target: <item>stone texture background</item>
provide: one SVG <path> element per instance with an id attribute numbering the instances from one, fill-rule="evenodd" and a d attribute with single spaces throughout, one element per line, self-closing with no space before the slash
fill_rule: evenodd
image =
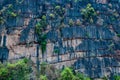
<path id="1" fill-rule="evenodd" d="M 43 62 L 47 62 L 54 65 L 58 68 L 62 68 L 64 66 L 70 66 L 72 65 L 75 70 L 84 73 L 89 76 L 95 78 L 113 75 L 118 74 L 120 74 L 119 49 L 120 51 L 120 38 L 116 35 L 120 33 L 120 1 L 118 0 L 108 0 L 110 1 L 104 0 L 81 0 L 76 3 L 74 0 L 69 1 L 65 0 L 8 0 L 0 0 L 0 10 L 2 10 L 12 3 L 14 11 L 18 13 L 19 14 L 18 16 L 14 18 L 6 17 L 4 14 L 0 15 L 0 16 L 4 16 L 6 21 L 6 24 L 0 25 L 0 41 L 1 45 L 0 50 L 0 60 L 3 61 L 7 60 L 10 61 L 20 59 L 24 57 L 29 57 L 33 60 L 36 65 L 38 61 Z M 38 46 L 35 34 L 35 25 L 42 15 L 46 15 L 47 19 L 48 26 L 46 26 L 46 30 L 45 31 L 47 34 L 47 49 L 43 56 L 41 53 L 41 51 L 38 47 Z M 87 24 L 86 26 L 83 22 L 80 26 L 75 25 L 71 27 L 68 25 L 69 19 L 73 19 L 74 22 L 78 20 L 78 19 L 82 22 L 82 17 L 80 11 L 81 9 L 85 7 L 88 3 L 91 3 L 95 10 L 98 14 L 97 16 L 96 23 L 92 24 Z M 50 20 L 49 15 L 50 13 L 54 13 L 54 9 L 55 5 L 58 5 L 65 8 L 64 21 L 64 27 L 60 28 L 60 19 L 57 15 L 54 20 Z M 53 51 L 56 49 L 59 50 L 59 54 L 57 54 Z M 115 15 L 116 12 L 118 16 Z"/>

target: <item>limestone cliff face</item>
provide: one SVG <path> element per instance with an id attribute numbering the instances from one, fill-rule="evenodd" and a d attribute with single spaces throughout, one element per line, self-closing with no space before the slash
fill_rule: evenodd
<path id="1" fill-rule="evenodd" d="M 108 75 L 120 74 L 120 64 L 119 60 L 120 52 L 120 40 L 119 36 L 120 32 L 120 14 L 119 9 L 120 11 L 120 5 L 119 0 L 108 0 L 110 1 L 104 0 L 77 0 L 79 1 L 71 0 L 8 0 L 0 0 L 0 18 L 1 16 L 0 22 L 4 21 L 4 23 L 0 25 L 0 45 L 1 43 L 0 52 L 0 59 L 3 63 L 6 60 L 10 61 L 20 59 L 24 57 L 30 57 L 34 62 L 36 64 L 44 61 L 54 65 L 58 68 L 62 68 L 64 66 L 73 66 L 76 71 L 79 71 L 84 73 L 89 76 L 94 78 L 97 77 L 102 77 Z M 47 25 L 44 30 L 44 33 L 48 34 L 47 35 L 47 43 L 46 50 L 44 54 L 42 54 L 41 49 L 38 47 L 42 47 L 38 44 L 37 38 L 35 32 L 35 27 L 36 23 L 40 21 L 43 15 L 45 15 L 47 19 Z M 94 8 L 97 13 L 97 17 L 93 19 L 93 23 L 84 22 L 84 21 L 81 14 L 81 9 L 85 8 L 88 3 L 91 3 L 93 8 Z M 56 12 L 55 8 L 56 6 L 60 6 L 64 11 L 62 11 Z M 8 10 L 9 8 L 11 12 L 10 14 L 6 15 Z M 69 24 L 71 19 L 72 19 L 73 23 L 73 25 Z M 51 17 L 55 17 L 52 20 Z M 79 25 L 76 23 L 79 22 Z"/>

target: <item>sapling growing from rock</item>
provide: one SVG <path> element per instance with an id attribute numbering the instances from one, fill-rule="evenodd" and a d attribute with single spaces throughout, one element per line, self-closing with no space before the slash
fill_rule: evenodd
<path id="1" fill-rule="evenodd" d="M 85 20 L 85 21 L 89 21 L 90 23 L 90 20 L 94 18 L 96 15 L 96 13 L 94 9 L 91 5 L 92 4 L 89 4 L 85 7 L 87 8 L 82 9 L 81 12 L 82 15 Z"/>

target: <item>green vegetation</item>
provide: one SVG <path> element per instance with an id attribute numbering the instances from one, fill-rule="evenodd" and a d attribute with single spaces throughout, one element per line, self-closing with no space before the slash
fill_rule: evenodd
<path id="1" fill-rule="evenodd" d="M 6 7 L 3 7 L 0 11 L 0 24 L 2 24 L 6 23 L 7 16 L 8 17 L 17 17 L 18 14 L 17 14 L 13 8 L 13 6 L 14 5 L 10 4 Z"/>
<path id="2" fill-rule="evenodd" d="M 41 46 L 42 53 L 44 53 L 46 49 L 46 45 L 47 43 L 46 39 L 46 35 L 47 34 L 43 33 L 44 29 L 47 25 L 46 21 L 46 17 L 47 16 L 43 15 L 41 21 L 37 23 L 36 22 L 35 29 L 35 33 L 37 34 L 39 46 L 40 44 Z"/>
<path id="3" fill-rule="evenodd" d="M 117 34 L 118 37 L 120 37 L 120 34 Z"/>
<path id="4" fill-rule="evenodd" d="M 43 31 L 46 26 L 47 26 L 46 17 L 47 16 L 43 15 L 41 21 L 36 23 L 35 28 L 36 35 L 37 34 L 39 35 L 42 34 Z"/>
<path id="5" fill-rule="evenodd" d="M 61 75 L 60 80 L 74 80 L 75 77 L 71 69 L 67 67 L 61 72 Z"/>
<path id="6" fill-rule="evenodd" d="M 28 64 L 28 60 L 26 59 L 22 59 L 24 60 L 19 60 L 19 61 L 13 64 L 9 63 L 5 64 L 0 63 L 0 79 L 3 80 L 28 80 L 28 76 L 30 72 L 30 70 L 28 66 L 30 66 Z"/>
<path id="7" fill-rule="evenodd" d="M 46 62 L 42 62 L 40 65 L 40 71 L 41 75 L 45 75 L 46 72 L 45 72 L 47 68 L 47 64 L 48 65 Z"/>
<path id="8" fill-rule="evenodd" d="M 87 7 L 81 10 L 81 13 L 83 17 L 86 21 L 93 22 L 93 17 L 97 16 L 96 15 L 96 13 L 94 9 L 91 5 L 92 4 L 88 4 Z"/>
<path id="9" fill-rule="evenodd" d="M 58 5 L 59 6 L 55 6 L 55 15 L 59 16 L 61 20 L 63 20 L 65 11 L 65 8 L 62 7 Z"/>
<path id="10" fill-rule="evenodd" d="M 43 62 L 41 65 L 40 71 L 41 69 L 40 74 L 41 72 L 40 79 L 41 80 L 92 80 L 90 78 L 85 76 L 85 75 L 82 74 L 77 72 L 73 73 L 73 70 L 71 68 L 67 67 L 62 70 L 59 70 L 54 67 L 55 66 L 49 65 L 48 64 Z"/>
<path id="11" fill-rule="evenodd" d="M 58 4 L 56 7 L 56 3 L 47 2 L 47 0 L 42 0 L 44 1 L 39 4 L 37 2 L 38 6 L 35 6 L 36 2 L 32 3 L 27 1 L 24 4 L 20 5 L 15 5 L 13 4 L 20 3 L 20 4 L 25 1 L 23 0 L 14 0 L 17 1 L 13 3 L 11 2 L 13 1 L 7 2 L 7 0 L 3 3 L 3 4 L 2 3 L 0 8 L 4 8 L 0 11 L 0 24 L 4 24 L 5 22 L 5 25 L 0 25 L 1 27 L 0 28 L 3 28 L 2 34 L 7 35 L 17 33 L 19 37 L 23 39 L 26 41 L 21 43 L 23 46 L 26 42 L 30 41 L 25 39 L 24 38 L 24 34 L 26 34 L 26 30 L 30 31 L 30 33 L 32 29 L 28 26 L 26 26 L 28 22 L 30 23 L 31 23 L 31 21 L 29 22 L 28 18 L 29 16 L 32 21 L 34 21 L 38 20 L 38 21 L 35 26 L 35 31 L 37 38 L 37 42 L 40 46 L 43 54 L 46 50 L 47 40 L 46 32 L 55 30 L 57 32 L 59 41 L 58 39 L 59 46 L 63 48 L 63 52 L 68 52 L 66 53 L 72 52 L 72 45 L 70 46 L 68 45 L 70 40 L 69 39 L 69 42 L 67 37 L 65 38 L 64 36 L 68 36 L 67 31 L 69 35 L 69 27 L 66 25 L 68 24 L 71 26 L 75 25 L 80 26 L 82 21 L 81 17 L 82 16 L 77 13 L 79 12 L 78 8 L 82 9 L 81 8 L 82 6 L 78 4 L 74 4 L 74 2 L 83 1 L 90 1 L 88 0 L 67 0 L 65 4 L 58 1 L 57 4 Z M 98 10 L 99 15 L 96 17 L 101 17 L 105 19 L 105 21 L 102 19 L 97 23 L 101 24 L 101 28 L 94 26 L 90 28 L 91 34 L 88 33 L 89 29 L 85 26 L 87 25 L 82 25 L 79 32 L 83 32 L 81 31 L 87 32 L 86 33 L 82 35 L 86 38 L 96 38 L 93 42 L 90 43 L 90 45 L 95 42 L 100 42 L 106 43 L 102 45 L 103 49 L 99 49 L 103 51 L 105 47 L 105 52 L 113 52 L 118 53 L 115 51 L 113 51 L 115 46 L 115 50 L 117 50 L 116 46 L 117 44 L 116 40 L 110 40 L 107 42 L 107 32 L 109 33 L 109 29 L 108 31 L 107 29 L 109 26 L 115 28 L 113 27 L 118 25 L 113 25 L 116 23 L 110 23 L 113 21 L 118 22 L 119 18 L 119 14 L 117 10 L 113 8 L 118 8 L 119 10 L 119 5 L 115 6 L 114 4 L 113 7 L 105 9 L 109 4 L 107 5 L 99 5 L 95 4 L 96 8 L 97 7 L 101 6 L 104 10 L 105 11 L 99 10 L 101 11 Z M 38 70 L 39 79 L 42 80 L 91 80 L 90 78 L 82 74 L 77 72 L 73 72 L 72 68 L 67 67 L 62 70 L 59 70 L 50 64 L 44 63 L 41 64 L 41 61 L 45 61 L 45 60 L 52 63 L 56 63 L 57 59 L 56 56 L 50 57 L 53 58 L 52 60 L 46 59 L 46 58 L 50 56 L 47 56 L 42 60 L 40 56 L 38 54 L 34 56 L 31 57 L 36 57 L 36 61 Z M 6 63 L 4 64 L 0 63 L 0 80 L 28 80 L 28 75 L 29 77 L 30 71 L 29 65 L 27 59 L 23 59 L 13 64 L 14 63 Z M 84 23 L 91 22 L 89 23 L 94 23 L 94 18 L 97 15 L 95 10 L 90 3 L 85 8 L 81 10 L 81 13 L 85 22 L 82 22 Z M 87 72 L 89 65 L 86 65 L 87 62 L 88 64 L 89 58 L 86 59 L 81 59 L 79 62 L 74 60 L 75 61 L 75 65 L 82 61 L 82 62 L 86 62 L 84 66 L 84 63 L 83 65 L 86 70 L 84 71 Z M 110 63 L 113 68 L 112 61 L 116 61 L 120 60 L 118 59 L 113 55 L 107 55 L 113 59 L 110 59 Z M 45 15 L 49 16 L 51 20 L 48 21 L 49 25 L 49 30 L 45 31 L 47 24 Z M 19 13 L 24 13 L 24 12 L 29 14 L 27 16 L 23 14 L 24 15 L 21 14 L 20 19 L 19 21 L 19 18 L 16 19 Z M 72 36 L 74 40 L 78 38 L 74 36 L 74 33 L 77 33 L 76 27 L 73 31 L 76 30 L 74 31 Z M 60 53 L 60 49 L 54 49 L 53 53 Z M 113 77 L 116 80 L 120 80 L 120 76 L 117 75 Z M 64 55 L 60 55 L 60 60 L 65 61 Z M 92 66 L 96 70 L 92 70 L 94 71 L 94 73 L 99 66 L 96 65 Z M 40 15 L 45 13 L 40 20 L 38 18 L 39 14 Z M 73 58 L 78 59 L 76 58 L 80 56 L 78 55 L 73 55 Z M 110 58 L 103 60 L 105 59 L 99 61 L 103 62 L 106 61 Z M 25 22 L 22 25 L 21 21 L 25 19 Z M 120 37 L 120 34 L 116 34 L 117 38 Z M 2 41 L 6 41 L 6 35 L 5 37 Z M 113 41 L 115 44 L 108 44 Z M 62 46 L 61 41 L 61 39 L 63 41 L 64 41 Z M 52 44 L 53 44 L 57 43 L 54 40 Z M 109 15 L 112 13 L 114 14 L 110 17 Z M 80 64 L 74 67 L 77 67 L 81 66 Z M 104 80 L 107 80 L 107 77 L 104 77 Z M 111 33 L 115 34 L 115 30 Z M 100 57 L 106 57 L 106 55 L 104 55 Z M 88 49 L 88 51 L 92 52 L 93 51 Z M 107 15 L 103 13 L 106 11 Z M 20 25 L 20 30 L 16 27 L 19 27 Z M 20 32 L 23 34 L 23 36 L 21 36 Z M 79 42 L 80 41 L 76 40 L 76 45 L 78 41 Z M 75 21 L 74 19 L 78 19 L 79 20 Z M 107 19 L 111 19 L 108 22 Z M 32 24 L 28 24 L 32 26 L 34 23 Z M 95 32 L 95 35 L 91 33 Z M 96 39 L 99 37 L 100 35 L 100 39 Z M 106 68 L 106 65 L 102 66 Z M 89 41 L 93 40 L 94 39 L 90 39 Z M 10 18 L 8 17 L 12 18 L 14 19 L 8 19 Z M 16 26 L 17 23 L 21 23 L 17 25 Z M 24 24 L 25 23 L 26 24 L 24 28 Z M 99 31 L 104 31 L 101 33 Z M 108 15 L 107 14 L 110 12 L 110 14 Z M 66 35 L 63 34 L 66 32 Z M 6 5 L 4 7 L 2 5 Z M 73 19 L 69 19 L 69 18 L 73 18 Z M 107 26 L 107 28 L 103 27 Z M 63 27 L 67 27 L 66 29 Z M 25 32 L 23 31 L 25 28 Z M 104 38 L 105 36 L 105 40 L 104 42 Z M 83 40 L 84 43 L 84 39 L 80 39 Z M 39 65 L 40 63 L 40 67 L 39 69 Z M 54 64 L 58 66 L 60 65 Z M 106 73 L 107 69 L 105 69 Z M 4 0 L 0 1 L 3 2 Z M 11 3 L 10 5 L 7 4 Z M 50 7 L 47 9 L 45 8 Z M 3 51 L 2 47 L 1 50 Z M 91 61 L 94 60 L 93 58 Z M 70 61 L 72 65 L 72 63 L 70 60 L 69 63 Z M 13 26 L 13 27 L 10 26 L 14 25 Z M 31 42 L 34 43 L 34 41 Z M 74 49 L 77 50 L 77 48 Z M 90 63 L 89 63 L 89 64 L 93 65 Z M 71 9 L 66 9 L 69 8 Z M 32 9 L 34 10 L 29 10 Z M 113 11 L 111 10 L 114 9 Z M 115 13 L 113 12 L 116 11 Z M 94 30 L 93 32 L 91 31 Z M 65 46 L 64 44 L 65 41 Z M 99 51 L 98 49 L 97 52 Z M 108 62 L 109 65 L 109 60 Z"/>
<path id="12" fill-rule="evenodd" d="M 31 64 L 30 66 L 30 62 L 29 60 L 25 58 L 25 59 L 20 60 L 13 64 L 14 63 L 8 63 L 4 64 L 0 63 L 0 79 L 3 80 L 29 80 L 30 78 L 31 70 L 30 68 Z M 90 78 L 78 72 L 73 72 L 73 70 L 71 69 L 72 68 L 66 67 L 62 70 L 60 70 L 56 69 L 53 65 L 50 65 L 45 62 L 44 61 L 41 65 L 40 63 L 40 72 L 39 79 L 36 80 L 91 80 Z M 114 80 L 120 80 L 120 76 L 119 75 L 115 75 L 114 78 Z M 108 78 L 106 77 L 104 77 L 103 80 L 108 80 Z M 37 79 L 37 76 L 36 77 Z"/>
<path id="13" fill-rule="evenodd" d="M 17 17 L 18 14 L 15 12 L 12 4 L 10 4 L 6 10 L 5 9 L 4 14 L 6 14 L 6 16 L 15 17 Z"/>
<path id="14" fill-rule="evenodd" d="M 101 79 L 106 80 L 107 80 L 109 79 L 105 76 Z"/>
<path id="15" fill-rule="evenodd" d="M 45 34 L 41 36 L 41 41 L 39 41 L 40 43 L 38 44 L 41 44 L 41 49 L 43 54 L 46 50 L 47 41 L 46 40 L 46 34 Z"/>
<path id="16" fill-rule="evenodd" d="M 36 34 L 40 35 L 42 30 L 41 24 L 39 23 L 38 22 L 35 26 L 35 30 Z"/>
<path id="17" fill-rule="evenodd" d="M 46 21 L 46 16 L 44 15 L 43 14 L 42 19 L 45 23 Z"/>
<path id="18" fill-rule="evenodd" d="M 56 69 L 53 65 L 50 65 L 45 62 L 43 62 L 40 66 L 40 75 L 42 75 L 46 76 L 48 80 L 57 80 L 60 74 L 60 71 Z M 41 78 L 41 77 L 40 76 L 40 78 Z"/>
<path id="19" fill-rule="evenodd" d="M 51 13 L 50 15 L 49 15 L 51 19 L 55 18 L 55 15 Z"/>
<path id="20" fill-rule="evenodd" d="M 87 34 L 85 34 L 88 39 L 90 36 L 88 32 L 85 33 Z"/>
<path id="21" fill-rule="evenodd" d="M 80 73 L 76 73 L 76 78 L 77 76 L 78 80 L 92 80 L 90 78 Z"/>
<path id="22" fill-rule="evenodd" d="M 73 69 L 71 69 L 67 67 L 60 73 L 60 77 L 59 80 L 92 80 L 90 78 L 85 76 L 85 75 L 82 74 L 77 72 L 74 74 L 72 70 Z"/>
<path id="23" fill-rule="evenodd" d="M 0 17 L 0 24 L 4 24 L 4 20 L 3 17 Z"/>
<path id="24" fill-rule="evenodd" d="M 69 25 L 72 26 L 74 25 L 74 23 L 72 19 L 69 20 Z"/>
<path id="25" fill-rule="evenodd" d="M 60 52 L 59 49 L 54 49 L 54 53 L 59 53 Z"/>
<path id="26" fill-rule="evenodd" d="M 115 75 L 117 76 L 114 76 L 114 80 L 120 80 L 120 76 L 119 75 Z"/>
<path id="27" fill-rule="evenodd" d="M 12 17 L 16 17 L 18 15 L 14 12 L 9 12 L 8 15 L 10 15 Z"/>
<path id="28" fill-rule="evenodd" d="M 56 6 L 55 8 L 56 10 L 60 9 L 60 6 Z"/>
<path id="29" fill-rule="evenodd" d="M 46 76 L 42 75 L 40 75 L 40 80 L 48 80 Z"/>

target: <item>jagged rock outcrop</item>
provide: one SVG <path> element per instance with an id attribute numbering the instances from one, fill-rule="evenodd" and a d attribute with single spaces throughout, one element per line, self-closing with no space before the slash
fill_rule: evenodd
<path id="1" fill-rule="evenodd" d="M 8 0 L 0 0 L 0 23 L 2 23 L 0 26 L 0 40 L 1 44 L 0 51 L 0 59 L 3 63 L 6 60 L 10 61 L 19 59 L 25 57 L 29 57 L 33 60 L 35 64 L 39 65 L 40 63 L 44 61 L 54 65 L 58 68 L 62 68 L 64 66 L 73 66 L 73 68 L 77 71 L 79 71 L 93 78 L 97 78 L 107 76 L 118 74 L 120 74 L 120 63 L 118 58 L 120 56 L 118 52 L 120 49 L 120 35 L 119 37 L 120 31 L 120 11 L 119 13 L 120 7 L 120 1 L 118 0 Z M 43 32 L 46 33 L 47 39 L 46 37 L 47 43 L 46 50 L 44 54 L 42 54 L 41 48 L 40 50 L 41 45 L 38 44 L 37 37 L 35 32 L 35 28 L 36 24 L 40 21 L 43 15 L 47 16 L 46 17 L 47 26 L 45 26 L 45 28 Z M 93 23 L 91 20 L 91 23 L 86 21 L 85 22 L 81 13 L 81 9 L 85 8 L 88 3 L 90 3 L 95 10 L 97 14 L 97 16 L 93 18 Z M 59 8 L 58 12 L 55 8 Z M 70 24 L 70 19 L 72 19 L 72 20 Z"/>

